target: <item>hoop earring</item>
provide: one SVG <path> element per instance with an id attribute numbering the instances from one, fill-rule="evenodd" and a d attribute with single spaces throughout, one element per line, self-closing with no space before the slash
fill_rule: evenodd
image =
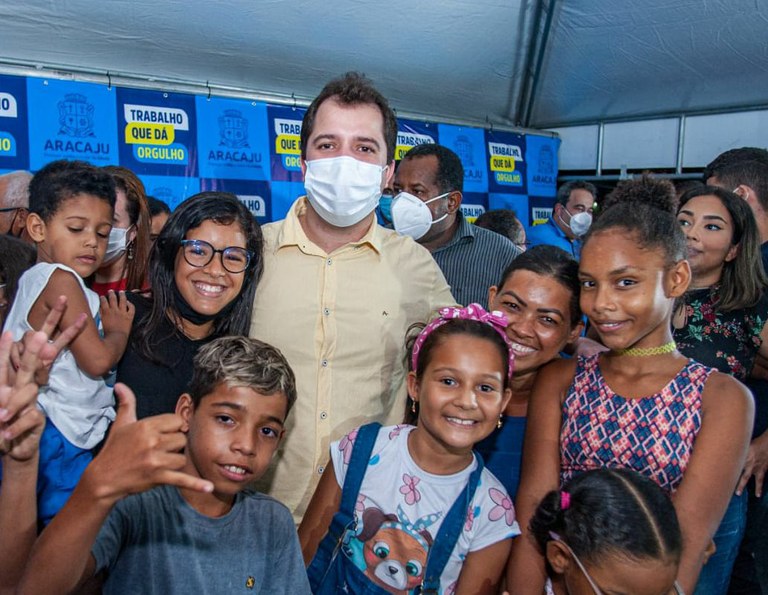
<path id="1" fill-rule="evenodd" d="M 501 429 L 503 425 L 502 416 L 502 414 L 500 414 L 496 425 L 497 429 Z"/>
<path id="2" fill-rule="evenodd" d="M 134 259 L 135 253 L 135 241 L 133 241 L 128 245 L 127 250 L 127 258 L 129 261 Z"/>

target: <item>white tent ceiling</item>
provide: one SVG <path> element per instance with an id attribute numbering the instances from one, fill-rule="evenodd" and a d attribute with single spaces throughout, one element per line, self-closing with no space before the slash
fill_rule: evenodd
<path id="1" fill-rule="evenodd" d="M 256 91 L 302 100 L 313 97 L 328 79 L 349 69 L 368 73 L 400 114 L 537 128 L 669 114 L 694 113 L 768 106 L 768 0 L 392 0 L 383 3 L 366 0 L 226 0 L 205 2 L 198 0 L 4 0 L 0 6 L 0 66 L 48 67 L 194 83 Z"/>

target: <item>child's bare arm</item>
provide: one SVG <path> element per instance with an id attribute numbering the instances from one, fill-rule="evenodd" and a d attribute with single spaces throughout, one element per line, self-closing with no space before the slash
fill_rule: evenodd
<path id="1" fill-rule="evenodd" d="M 516 595 L 539 595 L 543 592 L 546 579 L 545 560 L 528 529 L 529 522 L 544 495 L 559 486 L 560 458 L 560 432 L 562 420 L 561 397 L 573 377 L 575 369 L 575 359 L 554 361 L 539 372 L 530 402 L 523 452 L 523 461 L 520 485 L 515 504 L 516 513 L 521 533 L 514 541 L 507 570 L 507 589 Z"/>
<path id="2" fill-rule="evenodd" d="M 88 316 L 82 312 L 76 319 L 74 323 L 67 327 L 59 333 L 55 340 L 50 340 L 41 345 L 36 354 L 36 368 L 34 372 L 34 381 L 39 385 L 47 384 L 50 367 L 62 349 L 67 346 L 77 337 L 84 327 Z M 12 345 L 10 357 L 12 365 L 10 372 L 22 366 L 22 356 L 31 343 L 37 342 L 39 333 L 43 333 L 47 339 L 54 336 L 67 306 L 66 296 L 59 296 L 55 303 L 53 309 L 48 313 L 40 331 L 27 331 L 21 339 Z"/>
<path id="3" fill-rule="evenodd" d="M 104 448 L 88 467 L 67 503 L 47 527 L 36 543 L 29 560 L 18 593 L 69 593 L 92 577 L 96 568 L 91 549 L 104 522 L 115 504 L 127 495 L 144 491 L 161 484 L 175 485 L 181 488 L 210 492 L 214 488 L 210 482 L 179 471 L 187 459 L 180 452 L 186 444 L 186 437 L 181 431 L 182 419 L 173 414 L 155 416 L 137 422 L 135 414 L 135 397 L 127 386 L 119 384 L 114 388 L 120 402 L 118 414 Z"/>
<path id="4" fill-rule="evenodd" d="M 683 537 L 683 549 L 678 576 L 678 581 L 686 593 L 693 592 L 713 536 L 732 497 L 747 454 L 753 422 L 753 404 L 751 394 L 742 384 L 729 376 L 715 372 L 707 381 L 702 397 L 702 424 L 681 483 L 673 498 Z"/>
<path id="5" fill-rule="evenodd" d="M 478 595 L 497 595 L 501 580 L 509 555 L 513 539 L 506 539 L 468 554 L 461 570 L 457 584 L 456 593 L 470 593 Z"/>
<path id="6" fill-rule="evenodd" d="M 309 504 L 298 530 L 299 539 L 305 564 L 309 565 L 316 553 L 319 545 L 329 528 L 334 515 L 339 509 L 341 498 L 341 490 L 336 479 L 333 464 L 329 461 Z"/>
<path id="7" fill-rule="evenodd" d="M 57 270 L 51 276 L 47 285 L 31 309 L 28 317 L 30 325 L 36 329 L 40 329 L 46 316 L 54 307 L 59 297 L 65 296 L 68 304 L 58 327 L 62 328 L 72 325 L 83 312 L 87 315 L 84 328 L 72 342 L 70 348 L 80 369 L 92 376 L 100 376 L 106 374 L 119 360 L 125 348 L 134 311 L 133 307 L 124 297 L 122 302 L 114 298 L 115 309 L 123 308 L 123 319 L 127 319 L 127 329 L 125 323 L 110 331 L 105 327 L 105 335 L 103 339 L 99 334 L 96 324 L 92 317 L 86 297 L 78 281 L 73 274 L 63 270 Z"/>

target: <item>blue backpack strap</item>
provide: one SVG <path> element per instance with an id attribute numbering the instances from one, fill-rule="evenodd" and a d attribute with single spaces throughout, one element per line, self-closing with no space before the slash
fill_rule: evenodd
<path id="1" fill-rule="evenodd" d="M 354 511 L 361 486 L 381 425 L 377 421 L 360 427 L 355 439 L 349 465 L 345 475 L 339 512 L 349 516 L 350 522 L 354 517 Z"/>
<path id="2" fill-rule="evenodd" d="M 469 477 L 465 487 L 454 502 L 440 527 L 439 531 L 429 552 L 425 577 L 422 583 L 420 594 L 439 594 L 440 578 L 460 536 L 473 498 L 480 480 L 484 467 L 484 462 L 481 456 L 475 451 L 475 458 L 478 464 Z"/>

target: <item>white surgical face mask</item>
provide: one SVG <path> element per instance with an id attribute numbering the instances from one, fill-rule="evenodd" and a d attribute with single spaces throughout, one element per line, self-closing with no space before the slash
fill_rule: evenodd
<path id="1" fill-rule="evenodd" d="M 570 213 L 567 208 L 563 207 L 564 211 L 569 214 L 569 221 L 566 223 L 558 213 L 558 217 L 563 225 L 569 228 L 576 237 L 581 237 L 586 234 L 592 222 L 592 215 L 587 212 L 581 212 L 574 214 Z"/>
<path id="2" fill-rule="evenodd" d="M 113 227 L 110 232 L 108 239 L 106 253 L 102 264 L 107 264 L 117 259 L 125 252 L 127 244 L 126 239 L 130 227 L 125 229 L 121 228 Z"/>
<path id="3" fill-rule="evenodd" d="M 593 218 L 591 214 L 587 212 L 580 212 L 573 215 L 570 220 L 570 227 L 573 233 L 577 237 L 581 237 L 585 235 L 591 226 Z"/>
<path id="4" fill-rule="evenodd" d="M 411 236 L 415 241 L 421 239 L 429 230 L 432 225 L 445 219 L 448 213 L 435 220 L 432 219 L 432 213 L 427 205 L 436 200 L 447 197 L 451 192 L 445 193 L 425 201 L 407 192 L 400 192 L 393 200 L 391 209 L 394 228 L 399 234 Z"/>
<path id="5" fill-rule="evenodd" d="M 381 195 L 382 174 L 386 167 L 360 161 L 348 156 L 307 161 L 304 184 L 309 202 L 320 217 L 328 223 L 337 227 L 351 227 L 373 212 Z"/>

